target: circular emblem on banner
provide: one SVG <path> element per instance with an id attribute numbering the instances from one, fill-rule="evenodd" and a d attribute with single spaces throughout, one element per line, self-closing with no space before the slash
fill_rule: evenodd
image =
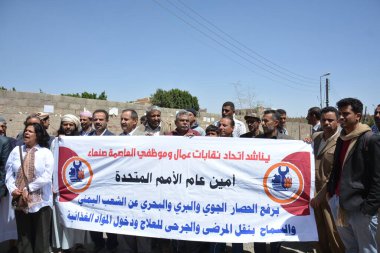
<path id="1" fill-rule="evenodd" d="M 293 164 L 286 162 L 280 162 L 273 165 L 266 171 L 263 182 L 263 186 L 266 193 L 268 197 L 272 200 L 277 203 L 284 204 L 289 204 L 295 201 L 300 196 L 304 189 L 304 179 L 302 174 L 300 170 Z"/>
<path id="2" fill-rule="evenodd" d="M 64 185 L 72 192 L 78 194 L 83 192 L 88 189 L 91 183 L 93 177 L 93 173 L 92 169 L 90 165 L 87 161 L 80 157 L 74 156 L 69 159 L 65 162 L 63 166 L 62 177 Z"/>

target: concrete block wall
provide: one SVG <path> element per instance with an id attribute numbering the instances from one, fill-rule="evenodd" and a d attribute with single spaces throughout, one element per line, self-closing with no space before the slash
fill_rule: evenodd
<path id="1" fill-rule="evenodd" d="M 55 135 L 59 127 L 61 116 L 69 113 L 79 116 L 79 113 L 85 109 L 91 111 L 91 112 L 97 109 L 104 109 L 108 111 L 112 108 L 118 108 L 118 115 L 110 115 L 110 120 L 108 125 L 110 130 L 116 134 L 121 133 L 120 122 L 120 114 L 123 109 L 132 108 L 138 113 L 139 117 L 143 116 L 149 105 L 118 102 L 100 100 L 77 98 L 65 96 L 40 93 L 18 92 L 0 90 L 0 115 L 6 118 L 8 128 L 7 135 L 14 138 L 19 132 L 23 130 L 23 123 L 25 119 L 29 114 L 44 111 L 44 106 L 49 105 L 54 107 L 54 112 L 50 114 L 50 127 L 48 130 L 49 134 Z M 173 126 L 176 112 L 180 109 L 162 108 L 162 120 Z M 204 127 L 221 117 L 216 114 L 204 113 L 199 114 L 199 122 Z"/>
<path id="2" fill-rule="evenodd" d="M 123 109 L 131 108 L 137 111 L 139 117 L 145 114 L 145 110 L 149 105 L 118 102 L 99 100 L 79 98 L 57 95 L 38 93 L 7 91 L 0 90 L 0 115 L 6 118 L 8 128 L 7 135 L 14 138 L 19 132 L 23 130 L 23 123 L 25 119 L 29 114 L 44 111 L 44 105 L 54 106 L 54 112 L 50 114 L 50 127 L 48 130 L 49 134 L 55 135 L 59 127 L 61 116 L 69 113 L 77 115 L 85 109 L 92 111 L 99 109 L 104 109 L 108 111 L 112 108 L 118 108 L 118 115 L 111 115 L 108 126 L 110 130 L 116 134 L 121 133 L 120 122 L 120 114 Z M 287 122 L 287 128 L 290 135 L 297 139 L 302 139 L 310 134 L 310 126 L 306 124 Z M 198 116 L 198 123 L 204 128 L 220 118 L 221 115 L 201 112 Z M 162 108 L 162 120 L 170 124 L 174 127 L 174 121 L 176 112 L 180 109 Z M 237 117 L 244 122 L 243 116 Z"/>

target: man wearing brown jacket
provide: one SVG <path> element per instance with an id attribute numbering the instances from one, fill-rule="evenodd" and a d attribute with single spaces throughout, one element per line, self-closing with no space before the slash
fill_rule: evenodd
<path id="1" fill-rule="evenodd" d="M 340 131 L 338 123 L 338 118 L 339 118 L 337 109 L 333 107 L 326 107 L 321 110 L 321 124 L 323 131 L 315 132 L 312 137 L 313 138 L 313 142 L 315 161 L 315 189 L 317 196 L 311 203 L 314 208 L 315 217 L 316 221 L 319 239 L 318 248 L 320 252 L 327 253 L 344 253 L 344 246 L 337 231 L 331 212 L 330 208 L 326 200 L 326 183 L 330 175 L 333 166 L 336 143 L 339 136 Z"/>

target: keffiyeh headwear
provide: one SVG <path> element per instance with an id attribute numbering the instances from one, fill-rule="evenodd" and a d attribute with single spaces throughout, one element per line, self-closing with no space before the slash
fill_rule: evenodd
<path id="1" fill-rule="evenodd" d="M 75 124 L 77 129 L 81 128 L 80 127 L 80 122 L 78 118 L 74 115 L 70 114 L 67 114 L 61 117 L 61 122 L 71 122 Z"/>

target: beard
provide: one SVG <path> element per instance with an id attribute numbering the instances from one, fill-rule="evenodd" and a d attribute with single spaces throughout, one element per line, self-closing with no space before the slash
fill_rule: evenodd
<path id="1" fill-rule="evenodd" d="M 274 132 L 275 128 L 274 126 L 267 126 L 269 127 L 264 127 L 263 129 L 265 134 L 269 134 L 273 132 Z"/>

